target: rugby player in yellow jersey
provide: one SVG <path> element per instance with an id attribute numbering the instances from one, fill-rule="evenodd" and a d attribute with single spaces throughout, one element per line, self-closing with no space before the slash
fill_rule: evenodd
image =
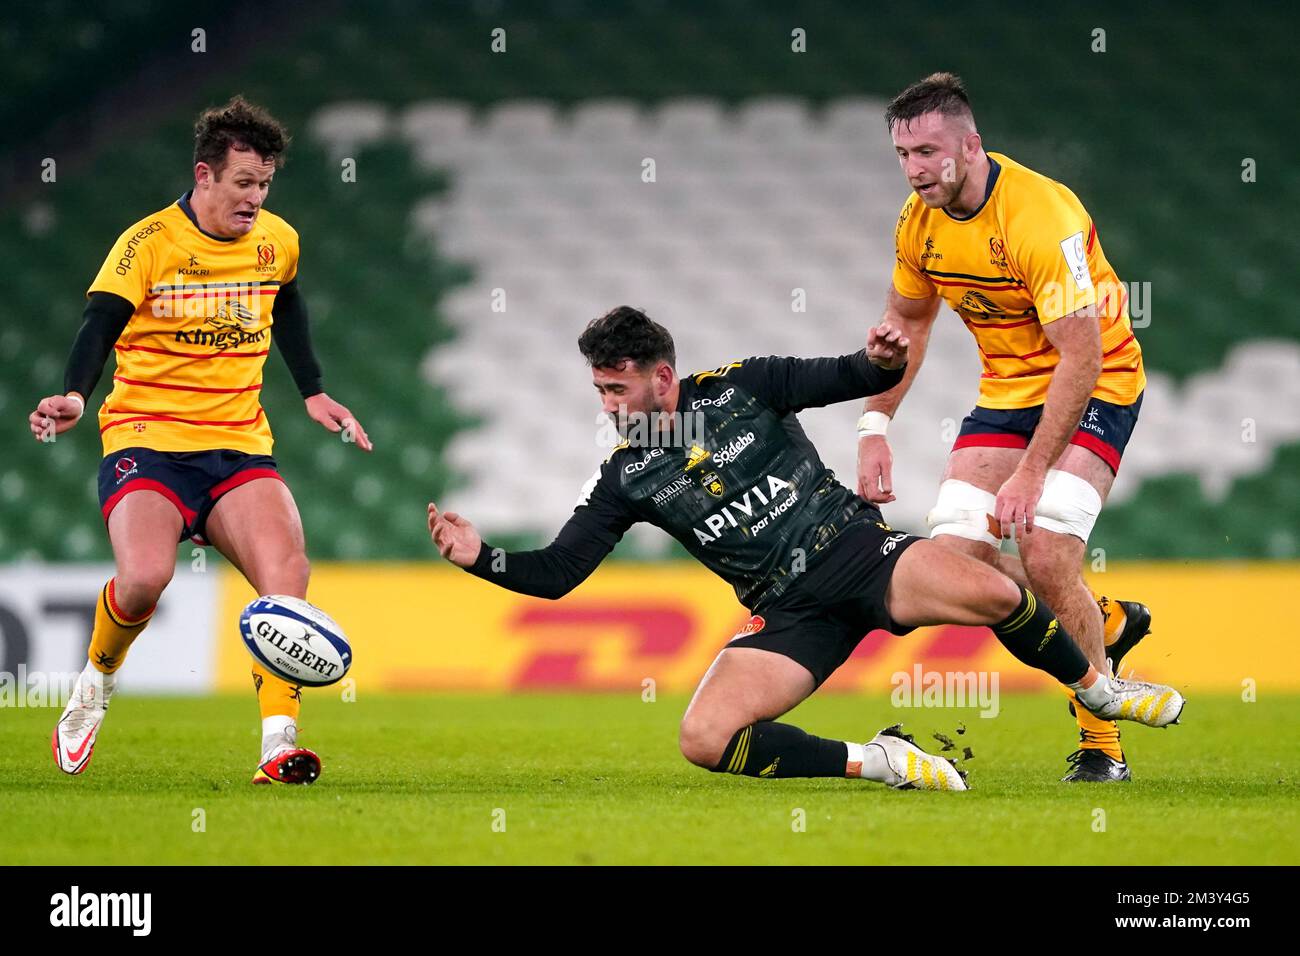
<path id="1" fill-rule="evenodd" d="M 886 428 L 922 363 L 931 327 L 942 301 L 955 310 L 975 337 L 982 364 L 978 403 L 959 429 L 928 524 L 934 538 L 999 567 L 1004 573 L 1045 597 L 1096 668 L 1105 673 L 1149 631 L 1150 613 L 1142 604 L 1112 601 L 1089 590 L 1080 573 L 1086 542 L 1111 486 L 1139 412 L 1145 381 L 1141 351 L 1130 325 L 1125 288 L 1104 256 L 1094 222 L 1071 190 L 999 153 L 985 152 L 963 84 L 951 73 L 936 73 L 908 88 L 891 101 L 885 115 L 900 165 L 914 192 L 904 204 L 896 226 L 896 261 L 883 322 L 904 331 L 913 357 L 904 381 L 890 391 L 868 399 L 859 426 L 858 493 L 876 504 L 894 500 Z M 1081 735 L 1066 782 L 1104 782 L 1130 779 L 1116 725 L 1073 706 Z M 999 553 L 1002 539 L 1017 538 L 1021 558 Z"/>
<path id="2" fill-rule="evenodd" d="M 324 393 L 297 276 L 299 236 L 284 220 L 263 208 L 275 170 L 281 167 L 289 139 L 283 127 L 264 110 L 238 97 L 200 115 L 195 127 L 194 188 L 168 207 L 137 222 L 119 237 L 87 292 L 88 305 L 65 372 L 65 394 L 44 397 L 29 418 L 37 440 L 67 431 L 80 420 L 110 352 L 117 352 L 113 388 L 97 414 L 104 455 L 99 473 L 100 501 L 117 568 L 99 599 L 87 662 L 51 739 L 58 768 L 72 775 L 85 771 L 128 648 L 148 622 L 175 569 L 177 543 L 189 539 L 214 546 L 239 569 L 259 595 L 284 594 L 305 598 L 310 573 L 296 503 L 271 458 L 272 436 L 259 400 L 263 366 L 272 341 L 286 359 L 312 419 L 369 451 L 372 444 L 350 411 Z M 262 719 L 261 756 L 252 782 L 312 783 L 321 772 L 318 756 L 296 744 L 301 690 L 254 663 L 252 673 Z"/>

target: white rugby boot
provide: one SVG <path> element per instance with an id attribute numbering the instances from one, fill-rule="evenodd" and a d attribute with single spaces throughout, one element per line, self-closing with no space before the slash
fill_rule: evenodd
<path id="1" fill-rule="evenodd" d="M 1140 681 L 1112 677 L 1101 680 L 1087 691 L 1075 690 L 1076 698 L 1097 717 L 1106 720 L 1129 720 L 1153 727 L 1164 727 L 1177 723 L 1185 705 L 1185 700 L 1179 692 L 1169 686 Z M 1099 699 L 1106 692 L 1105 700 Z"/>
<path id="2" fill-rule="evenodd" d="M 879 774 L 871 777 L 896 789 L 912 789 L 962 791 L 969 790 L 964 774 L 948 759 L 928 753 L 915 745 L 913 736 L 902 733 L 901 725 L 895 725 L 881 731 L 863 747 L 867 761 L 876 756 L 883 756 L 883 769 L 879 761 L 875 761 Z"/>
<path id="3" fill-rule="evenodd" d="M 51 747 L 56 764 L 65 773 L 75 775 L 84 772 L 93 754 L 96 739 L 106 714 L 110 697 L 115 690 L 116 674 L 103 674 L 89 662 L 78 678 L 63 712 L 52 734 Z"/>

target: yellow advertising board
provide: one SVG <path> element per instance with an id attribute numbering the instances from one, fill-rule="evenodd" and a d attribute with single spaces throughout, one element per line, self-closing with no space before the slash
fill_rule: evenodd
<path id="1" fill-rule="evenodd" d="M 549 601 L 513 594 L 446 564 L 314 564 L 309 599 L 335 617 L 353 643 L 356 687 L 377 690 L 638 690 L 648 678 L 663 692 L 692 690 L 716 654 L 750 617 L 724 582 L 698 566 L 684 562 L 642 564 L 610 563 L 564 599 Z M 1090 582 L 1112 598 L 1141 600 L 1154 611 L 1153 633 L 1124 660 L 1122 671 L 1194 691 L 1239 691 L 1247 679 L 1259 690 L 1300 690 L 1300 652 L 1291 625 L 1295 618 L 1291 603 L 1300 591 L 1300 563 L 1116 564 Z M 998 671 L 1003 691 L 1052 686 L 1051 679 L 1016 662 L 987 628 L 940 627 L 919 629 L 902 638 L 874 631 L 826 685 L 829 690 L 888 691 L 892 675 L 921 666 L 928 671 Z M 247 688 L 250 660 L 237 635 L 238 612 L 254 595 L 238 574 L 226 568 L 217 605 L 217 672 L 219 689 Z"/>

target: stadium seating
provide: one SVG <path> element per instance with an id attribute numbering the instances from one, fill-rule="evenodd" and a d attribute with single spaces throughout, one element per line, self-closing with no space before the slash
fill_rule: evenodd
<path id="1" fill-rule="evenodd" d="M 511 20 L 509 57 L 488 60 L 486 20 L 471 12 L 426 13 L 391 0 L 379 5 L 405 18 L 403 30 L 374 31 L 370 11 L 338 11 L 263 54 L 241 77 L 238 88 L 273 105 L 300 135 L 269 203 L 303 234 L 303 278 L 330 391 L 364 418 L 377 447 L 366 459 L 308 422 L 279 359 L 268 363 L 266 398 L 282 467 L 298 491 L 313 556 L 395 559 L 428 555 L 422 503 L 433 495 L 463 510 L 505 543 L 545 541 L 602 455 L 595 441 L 597 409 L 573 342 L 584 321 L 618 302 L 642 305 L 677 332 L 682 372 L 751 353 L 851 350 L 879 310 L 889 271 L 891 226 L 904 192 L 880 122 L 881 96 L 934 65 L 914 62 L 894 25 L 835 29 L 847 5 L 813 4 L 808 27 L 818 52 L 815 68 L 764 37 L 789 35 L 783 12 L 764 3 L 740 21 L 705 3 L 697 19 L 652 18 L 659 43 L 630 45 L 634 32 L 563 11 Z M 1051 68 L 1070 53 L 1055 40 L 1033 45 L 1020 22 L 1006 39 L 1035 85 L 982 67 L 998 50 L 954 54 L 952 67 L 969 74 L 988 143 L 1071 184 L 1096 216 L 1108 254 L 1126 280 L 1152 283 L 1152 324 L 1140 331 L 1152 380 L 1141 422 L 1096 538 L 1114 556 L 1295 556 L 1300 522 L 1294 414 L 1300 387 L 1300 315 L 1290 308 L 1280 278 L 1256 263 L 1295 259 L 1295 237 L 1260 233 L 1270 201 L 1295 200 L 1298 177 L 1233 112 L 1240 77 L 1196 102 L 1204 121 L 1238 134 L 1273 179 L 1267 191 L 1241 182 L 1238 156 L 1216 149 L 1194 164 L 1178 137 L 1134 166 L 1128 144 L 1152 141 L 1145 116 L 1178 115 L 1183 91 L 1121 43 L 1101 70 Z M 3 211 L 0 256 L 25 265 L 6 274 L 11 321 L 0 332 L 0 408 L 18 428 L 34 398 L 57 387 L 84 288 L 114 237 L 131 221 L 187 187 L 186 133 L 195 102 L 217 102 L 232 91 L 230 77 L 219 77 L 159 123 L 127 132 L 61 174 L 60 182 Z M 15 440 L 0 483 L 0 560 L 104 558 L 108 553 L 94 500 L 94 430 L 85 427 L 49 446 Z M 899 527 L 920 528 L 954 429 L 974 399 L 975 357 L 967 334 L 945 313 L 922 379 L 894 427 L 900 499 L 888 514 Z M 831 466 L 851 481 L 853 408 L 808 412 L 807 427 Z M 1280 56 L 1281 31 L 1222 36 L 1224 63 Z M 638 533 L 627 553 L 661 553 L 662 537 Z M 1134 87 L 1144 89 L 1142 117 L 1114 106 Z M 341 182 L 339 161 L 356 159 L 356 183 Z M 805 290 L 806 312 L 792 312 L 792 290 Z M 960 47 L 956 21 L 934 25 Z M 642 182 L 644 159 L 655 159 L 655 183 Z M 506 312 L 492 311 L 494 289 L 505 290 Z M 1175 34 L 1195 27 L 1161 21 L 1158 29 Z M 520 461 L 543 434 L 537 460 Z"/>

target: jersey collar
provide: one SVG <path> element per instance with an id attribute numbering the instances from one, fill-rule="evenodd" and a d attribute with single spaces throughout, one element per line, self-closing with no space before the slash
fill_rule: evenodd
<path id="1" fill-rule="evenodd" d="M 942 211 L 953 221 L 964 222 L 973 219 L 982 211 L 992 194 L 1000 173 L 1000 164 L 989 154 L 990 170 L 988 176 L 985 195 L 979 206 L 967 216 L 956 216 L 948 212 L 946 208 Z"/>
<path id="2" fill-rule="evenodd" d="M 177 204 L 193 224 L 203 235 L 220 242 L 235 242 L 239 237 L 221 237 L 208 232 L 201 227 L 193 210 L 190 202 L 193 190 L 191 189 L 177 200 Z"/>

